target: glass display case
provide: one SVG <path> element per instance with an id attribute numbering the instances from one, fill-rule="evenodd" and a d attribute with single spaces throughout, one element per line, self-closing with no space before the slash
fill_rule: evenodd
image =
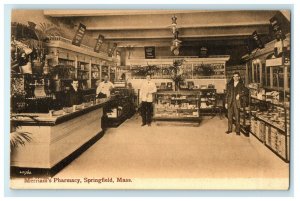
<path id="1" fill-rule="evenodd" d="M 103 127 L 101 128 L 116 127 L 118 126 L 127 119 L 134 115 L 136 110 L 135 107 L 135 96 L 134 91 L 133 89 L 123 88 L 114 88 L 112 91 L 112 95 L 110 98 L 109 104 L 106 104 L 104 108 L 104 114 L 102 118 L 102 123 Z"/>
<path id="2" fill-rule="evenodd" d="M 290 67 L 285 65 L 280 65 L 282 66 L 267 66 L 266 68 L 267 74 L 267 78 L 266 86 L 267 88 L 271 88 L 275 90 L 282 91 L 284 90 L 288 92 L 290 89 Z"/>
<path id="3" fill-rule="evenodd" d="M 211 115 L 215 114 L 216 111 L 215 110 L 217 103 L 216 93 L 216 89 L 212 88 L 208 88 L 206 89 L 201 89 L 199 90 L 200 96 L 200 105 L 201 115 L 207 114 L 205 115 Z"/>
<path id="4" fill-rule="evenodd" d="M 248 107 L 242 107 L 242 109 L 241 107 L 239 111 L 240 113 L 240 127 L 241 131 L 245 136 L 249 137 L 250 127 L 251 127 L 250 118 L 251 120 L 250 113 L 250 108 Z"/>
<path id="5" fill-rule="evenodd" d="M 288 162 L 290 157 L 289 158 L 290 135 L 290 110 L 288 105 L 281 102 L 274 102 L 267 100 L 262 100 L 252 96 L 250 99 L 250 111 L 251 117 L 250 122 L 250 133 L 258 139 L 277 155 L 285 161 Z"/>
<path id="6" fill-rule="evenodd" d="M 199 93 L 195 92 L 182 92 L 179 91 L 175 92 L 159 92 L 155 93 L 154 109 L 154 113 L 153 118 L 155 120 L 190 120 L 199 121 L 200 119 L 200 97 Z"/>

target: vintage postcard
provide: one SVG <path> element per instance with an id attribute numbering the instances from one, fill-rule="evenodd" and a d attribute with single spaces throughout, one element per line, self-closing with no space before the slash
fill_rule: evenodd
<path id="1" fill-rule="evenodd" d="M 222 190 L 288 190 L 290 182 L 290 138 L 292 134 L 290 129 L 291 75 L 291 10 L 179 10 L 171 9 L 143 10 L 23 9 L 11 9 L 10 62 L 10 189 L 179 189 Z"/>

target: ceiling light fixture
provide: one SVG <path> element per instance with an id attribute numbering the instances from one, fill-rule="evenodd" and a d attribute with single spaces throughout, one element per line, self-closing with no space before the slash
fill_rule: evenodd
<path id="1" fill-rule="evenodd" d="M 175 15 L 170 19 L 172 19 L 171 30 L 172 28 L 172 33 L 175 34 L 177 30 L 177 18 Z"/>
<path id="2" fill-rule="evenodd" d="M 181 45 L 181 42 L 183 42 L 178 39 L 178 37 L 179 33 L 177 23 L 177 17 L 175 15 L 171 18 L 172 22 L 172 23 L 170 27 L 172 28 L 173 39 L 172 42 L 171 47 L 171 51 L 175 56 L 179 55 L 179 49 Z"/>

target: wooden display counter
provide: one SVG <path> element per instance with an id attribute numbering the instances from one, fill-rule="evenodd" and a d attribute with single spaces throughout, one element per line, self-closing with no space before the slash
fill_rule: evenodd
<path id="1" fill-rule="evenodd" d="M 12 123 L 17 124 L 16 132 L 26 132 L 30 133 L 31 141 L 26 143 L 25 146 L 20 146 L 11 150 L 11 168 L 16 175 L 29 174 L 34 174 L 34 172 L 39 172 L 48 175 L 53 175 L 100 138 L 102 133 L 101 120 L 103 113 L 103 108 L 108 101 L 108 99 L 104 99 L 97 103 L 86 107 L 87 108 L 79 107 L 75 111 L 57 116 L 56 115 L 60 114 L 59 111 L 54 112 L 53 115 L 49 114 L 34 113 L 18 114 L 13 114 Z"/>
<path id="2" fill-rule="evenodd" d="M 155 93 L 154 110 L 153 120 L 156 121 L 156 120 L 189 121 L 193 121 L 200 122 L 200 106 L 199 93 L 191 91 L 167 91 L 165 92 L 159 92 Z"/>

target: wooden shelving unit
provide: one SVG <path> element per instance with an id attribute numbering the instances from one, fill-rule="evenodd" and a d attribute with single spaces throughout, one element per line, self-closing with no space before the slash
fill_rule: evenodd
<path id="1" fill-rule="evenodd" d="M 102 65 L 105 63 L 106 66 L 114 66 L 116 61 L 103 52 L 97 53 L 92 50 L 94 49 L 83 45 L 79 47 L 73 45 L 71 40 L 60 37 L 50 37 L 49 42 L 45 45 L 47 45 L 49 54 L 47 58 L 48 63 L 52 71 L 58 67 L 62 69 L 60 73 L 53 78 L 56 80 L 56 85 L 58 85 L 56 91 L 63 91 L 65 87 L 69 86 L 73 79 L 78 79 L 80 85 L 82 89 L 92 89 L 97 87 L 97 82 L 102 79 Z"/>
<path id="2" fill-rule="evenodd" d="M 276 40 L 267 43 L 264 48 L 255 50 L 250 54 L 243 57 L 247 62 L 246 65 L 246 73 L 245 80 L 249 90 L 250 117 L 246 120 L 250 122 L 250 128 L 249 133 L 254 136 L 262 143 L 273 152 L 286 162 L 289 162 L 290 158 L 290 82 L 290 34 L 286 34 L 284 41 L 285 46 L 282 55 L 276 57 L 274 53 L 274 47 Z"/>

